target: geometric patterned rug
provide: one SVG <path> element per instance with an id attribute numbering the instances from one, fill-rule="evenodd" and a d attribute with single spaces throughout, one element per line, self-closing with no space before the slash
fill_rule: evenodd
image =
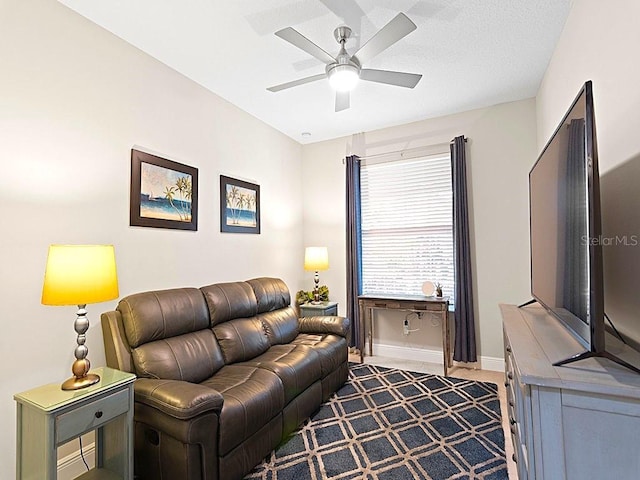
<path id="1" fill-rule="evenodd" d="M 495 384 L 399 370 L 363 364 L 350 364 L 349 379 L 343 387 L 245 479 L 280 480 L 330 479 L 359 480 L 470 479 L 508 480 L 505 456 L 505 443 L 501 422 L 500 407 Z"/>

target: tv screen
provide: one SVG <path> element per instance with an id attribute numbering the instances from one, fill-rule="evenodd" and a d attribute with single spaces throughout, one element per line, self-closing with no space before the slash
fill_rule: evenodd
<path id="1" fill-rule="evenodd" d="M 571 330 L 586 348 L 593 352 L 604 351 L 604 320 L 602 263 L 600 239 L 601 235 L 599 180 L 592 89 L 591 82 L 586 82 L 534 165 L 529 175 L 530 199 L 531 285 L 533 297 Z"/>

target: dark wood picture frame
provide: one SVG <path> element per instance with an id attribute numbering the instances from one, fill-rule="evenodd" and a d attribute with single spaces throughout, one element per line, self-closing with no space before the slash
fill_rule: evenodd
<path id="1" fill-rule="evenodd" d="M 197 231 L 198 207 L 198 169 L 144 152 L 132 148 L 131 153 L 130 221 L 130 226 L 137 226 Z M 154 186 L 158 191 L 153 191 Z"/>
<path id="2" fill-rule="evenodd" d="M 230 233 L 241 233 L 260 234 L 260 186 L 255 184 L 222 175 L 220 175 L 220 231 Z"/>

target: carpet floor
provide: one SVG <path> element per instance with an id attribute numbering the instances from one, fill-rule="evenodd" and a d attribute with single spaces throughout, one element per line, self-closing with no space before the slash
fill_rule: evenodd
<path id="1" fill-rule="evenodd" d="M 508 480 L 497 386 L 493 384 L 360 364 L 350 364 L 349 379 L 343 387 L 261 464 L 245 478 L 269 480 L 317 480 L 330 479 L 361 480 L 466 479 Z"/>

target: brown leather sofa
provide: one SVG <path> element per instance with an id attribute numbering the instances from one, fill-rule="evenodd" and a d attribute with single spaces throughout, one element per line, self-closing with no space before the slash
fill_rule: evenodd
<path id="1" fill-rule="evenodd" d="M 299 318 L 290 303 L 290 292 L 282 280 L 270 278 L 258 278 L 245 282 L 221 283 L 199 288 L 186 288 L 140 293 L 123 298 L 115 310 L 101 314 L 107 363 L 110 367 L 135 373 L 135 472 L 137 478 L 158 480 L 241 479 L 346 381 L 348 370 L 348 343 L 349 320 L 342 317 L 315 317 Z"/>

